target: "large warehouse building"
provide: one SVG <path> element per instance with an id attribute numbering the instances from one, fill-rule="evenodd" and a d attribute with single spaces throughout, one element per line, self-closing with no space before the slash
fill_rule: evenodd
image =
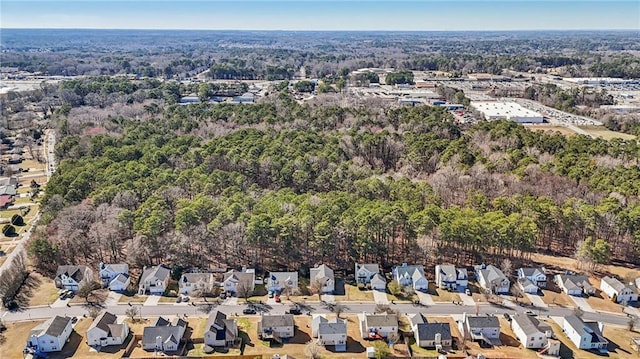
<path id="1" fill-rule="evenodd" d="M 495 120 L 504 119 L 514 121 L 520 123 L 543 123 L 543 116 L 539 113 L 525 108 L 514 102 L 478 102 L 472 101 L 470 105 L 483 114 L 486 120 Z"/>

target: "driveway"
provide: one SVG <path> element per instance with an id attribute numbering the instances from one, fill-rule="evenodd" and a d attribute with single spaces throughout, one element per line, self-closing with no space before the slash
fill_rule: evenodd
<path id="1" fill-rule="evenodd" d="M 464 305 L 469 306 L 475 306 L 476 304 L 476 303 L 472 297 L 473 296 L 468 295 L 464 293 L 459 293 L 459 297 L 460 297 Z"/>
<path id="2" fill-rule="evenodd" d="M 161 297 L 162 296 L 156 295 L 149 295 L 143 305 L 146 306 L 157 306 Z"/>
<path id="3" fill-rule="evenodd" d="M 581 308 L 584 312 L 595 312 L 585 298 L 570 295 L 569 297 L 575 302 L 576 306 Z"/>
<path id="4" fill-rule="evenodd" d="M 109 290 L 108 296 L 105 301 L 105 304 L 106 306 L 117 305 L 122 295 L 122 294 L 116 292 L 110 291 Z"/>
<path id="5" fill-rule="evenodd" d="M 58 308 L 67 307 L 67 306 L 71 299 L 70 298 L 66 299 L 61 299 L 57 298 L 55 302 L 51 304 L 51 307 L 54 308 Z"/>
<path id="6" fill-rule="evenodd" d="M 420 291 L 416 291 L 416 295 L 417 295 L 421 304 L 427 306 L 434 305 L 435 303 L 432 298 L 431 295 Z"/>
<path id="7" fill-rule="evenodd" d="M 223 305 L 238 305 L 238 298 L 236 297 L 228 297 L 224 300 Z"/>
<path id="8" fill-rule="evenodd" d="M 547 308 L 548 306 L 542 299 L 539 295 L 525 293 L 525 295 L 531 302 L 535 307 L 542 308 Z"/>
<path id="9" fill-rule="evenodd" d="M 336 302 L 335 297 L 334 295 L 330 294 L 322 294 L 320 299 L 328 303 L 334 303 Z"/>
<path id="10" fill-rule="evenodd" d="M 379 304 L 388 305 L 390 304 L 390 302 L 387 297 L 387 295 L 386 293 L 381 291 L 373 290 L 373 295 L 375 304 Z"/>

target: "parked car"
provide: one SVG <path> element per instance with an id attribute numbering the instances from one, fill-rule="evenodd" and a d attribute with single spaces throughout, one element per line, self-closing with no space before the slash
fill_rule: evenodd
<path id="1" fill-rule="evenodd" d="M 178 296 L 176 300 L 176 303 L 181 303 L 182 301 L 182 296 Z"/>
<path id="2" fill-rule="evenodd" d="M 280 295 L 276 294 L 274 298 L 276 303 L 280 303 L 281 302 Z"/>
<path id="3" fill-rule="evenodd" d="M 504 317 L 507 321 L 511 321 L 511 317 L 508 313 L 504 313 L 503 315 Z"/>
<path id="4" fill-rule="evenodd" d="M 467 288 L 465 291 L 465 294 L 469 296 L 471 296 L 471 292 L 470 289 Z"/>
<path id="5" fill-rule="evenodd" d="M 300 309 L 301 308 L 296 307 L 292 307 L 289 311 L 289 314 L 296 315 L 300 315 L 302 313 Z"/>
<path id="6" fill-rule="evenodd" d="M 532 311 L 532 310 L 529 310 L 525 311 L 526 316 L 527 315 L 534 316 L 536 315 L 535 312 Z"/>
<path id="7" fill-rule="evenodd" d="M 246 308 L 243 310 L 243 314 L 256 314 L 256 310 L 252 308 Z"/>
<path id="8" fill-rule="evenodd" d="M 271 298 L 275 297 L 274 296 L 274 292 L 273 291 L 269 291 L 268 293 L 268 297 Z"/>
<path id="9" fill-rule="evenodd" d="M 73 324 L 77 323 L 78 319 L 78 318 L 74 316 L 74 318 L 73 316 L 71 320 L 72 324 Z"/>

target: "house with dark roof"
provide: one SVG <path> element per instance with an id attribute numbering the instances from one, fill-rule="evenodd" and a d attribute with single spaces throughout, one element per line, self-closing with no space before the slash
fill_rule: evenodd
<path id="1" fill-rule="evenodd" d="M 500 269 L 492 265 L 485 266 L 487 265 L 482 264 L 474 267 L 476 275 L 476 278 L 481 287 L 490 293 L 497 294 L 505 294 L 509 293 L 510 286 L 510 282 L 509 280 Z"/>
<path id="2" fill-rule="evenodd" d="M 169 322 L 166 318 L 159 317 L 156 321 L 153 326 L 148 326 L 143 329 L 142 342 L 142 349 L 159 352 L 173 352 L 177 351 L 183 339 L 184 334 L 188 325 L 186 321 L 176 318 L 173 322 Z"/>
<path id="3" fill-rule="evenodd" d="M 294 316 L 291 314 L 281 314 L 279 315 L 262 315 L 261 319 L 258 323 L 258 335 L 260 339 L 272 339 L 281 342 L 281 338 L 290 338 L 294 336 L 295 329 L 294 320 Z"/>
<path id="4" fill-rule="evenodd" d="M 162 295 L 165 291 L 169 282 L 170 276 L 170 269 L 162 265 L 145 268 L 139 282 L 139 294 L 143 294 Z"/>
<path id="5" fill-rule="evenodd" d="M 464 291 L 468 284 L 468 278 L 466 269 L 462 268 L 457 268 L 453 265 L 436 265 L 435 270 L 436 285 L 441 289 L 449 290 L 454 291 Z"/>
<path id="6" fill-rule="evenodd" d="M 525 348 L 532 349 L 539 349 L 547 346 L 553 332 L 550 326 L 545 323 L 540 321 L 532 315 L 516 314 L 511 317 L 511 327 L 515 335 Z"/>
<path id="7" fill-rule="evenodd" d="M 407 263 L 403 263 L 402 265 L 394 267 L 392 271 L 394 279 L 402 286 L 411 286 L 415 290 L 428 290 L 428 282 L 424 274 L 424 267 L 421 265 L 408 265 Z"/>
<path id="8" fill-rule="evenodd" d="M 246 296 L 251 295 L 255 289 L 255 269 L 247 269 L 243 268 L 242 271 L 232 270 L 225 273 L 222 284 L 225 292 L 229 295 L 234 296 Z"/>
<path id="9" fill-rule="evenodd" d="M 318 342 L 325 346 L 334 346 L 335 352 L 341 352 L 346 351 L 347 337 L 347 322 L 339 318 L 327 319 L 324 314 L 314 314 L 311 327 L 312 331 L 312 338 L 318 338 Z"/>
<path id="10" fill-rule="evenodd" d="M 17 192 L 16 187 L 11 185 L 0 185 L 0 195 L 8 196 L 12 197 L 16 196 Z"/>
<path id="11" fill-rule="evenodd" d="M 423 348 L 434 348 L 437 350 L 444 348 L 451 348 L 453 340 L 449 323 L 421 323 L 417 325 L 417 329 L 414 333 L 416 343 Z"/>
<path id="12" fill-rule="evenodd" d="M 127 324 L 123 322 L 118 324 L 117 318 L 114 314 L 107 312 L 102 312 L 92 323 L 88 329 L 86 337 L 88 345 L 94 347 L 102 347 L 112 345 L 122 345 L 126 340 L 129 334 L 129 328 Z"/>
<path id="13" fill-rule="evenodd" d="M 606 276 L 601 279 L 601 289 L 606 295 L 617 303 L 626 303 L 638 300 L 638 293 L 634 284 L 632 283 L 626 285 L 617 279 L 607 276 Z"/>
<path id="14" fill-rule="evenodd" d="M 376 314 L 366 313 L 362 313 L 358 315 L 360 328 L 360 332 L 363 339 L 378 339 L 387 338 L 389 335 L 398 333 L 398 320 L 395 315 L 387 313 Z"/>
<path id="15" fill-rule="evenodd" d="M 334 272 L 331 268 L 324 264 L 310 269 L 310 283 L 318 282 L 322 285 L 320 289 L 321 293 L 333 293 L 335 289 L 335 281 Z"/>
<path id="16" fill-rule="evenodd" d="M 93 281 L 93 271 L 88 266 L 82 265 L 62 265 L 58 267 L 54 281 L 57 288 L 60 288 L 76 292 L 85 285 Z"/>
<path id="17" fill-rule="evenodd" d="M 528 279 L 530 282 L 539 288 L 545 288 L 547 284 L 547 277 L 545 268 L 539 267 L 522 267 L 517 269 L 517 274 L 518 278 Z"/>
<path id="18" fill-rule="evenodd" d="M 205 344 L 212 347 L 233 347 L 241 340 L 238 336 L 238 328 L 236 320 L 228 319 L 226 315 L 220 311 L 216 311 L 211 313 L 205 327 L 204 340 Z"/>
<path id="19" fill-rule="evenodd" d="M 106 264 L 101 262 L 99 265 L 99 272 L 100 278 L 103 288 L 108 288 L 113 291 L 125 291 L 130 283 L 129 272 L 129 268 L 128 264 L 124 263 L 120 263 Z"/>
<path id="20" fill-rule="evenodd" d="M 73 331 L 72 324 L 72 317 L 67 317 L 55 316 L 40 324 L 31 330 L 28 337 L 26 346 L 36 352 L 40 352 L 44 353 L 61 351 Z"/>
<path id="21" fill-rule="evenodd" d="M 604 352 L 607 352 L 608 340 L 602 335 L 604 328 L 603 323 L 595 322 L 584 322 L 580 317 L 573 315 L 564 318 L 563 331 L 567 336 L 578 348 L 587 350 L 594 349 Z"/>
<path id="22" fill-rule="evenodd" d="M 490 315 L 486 315 L 470 316 L 463 312 L 463 318 L 459 323 L 460 331 L 466 337 L 474 341 L 482 342 L 490 346 L 501 345 L 501 342 L 499 338 L 500 334 L 500 324 L 497 317 Z"/>
<path id="23" fill-rule="evenodd" d="M 567 274 L 556 274 L 555 280 L 559 287 L 566 293 L 570 295 L 578 296 L 585 295 L 594 295 L 597 289 L 591 285 L 587 276 L 583 275 Z"/>
<path id="24" fill-rule="evenodd" d="M 183 273 L 178 283 L 180 293 L 188 295 L 201 294 L 202 292 L 207 293 L 211 292 L 213 290 L 214 282 L 214 277 L 213 273 Z"/>

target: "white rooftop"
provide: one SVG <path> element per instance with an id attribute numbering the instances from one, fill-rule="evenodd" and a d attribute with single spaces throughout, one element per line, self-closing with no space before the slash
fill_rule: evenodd
<path id="1" fill-rule="evenodd" d="M 480 101 L 472 101 L 470 105 L 482 113 L 487 120 L 503 118 L 505 119 L 520 118 L 540 118 L 544 117 L 539 113 L 525 108 L 514 102 Z"/>

